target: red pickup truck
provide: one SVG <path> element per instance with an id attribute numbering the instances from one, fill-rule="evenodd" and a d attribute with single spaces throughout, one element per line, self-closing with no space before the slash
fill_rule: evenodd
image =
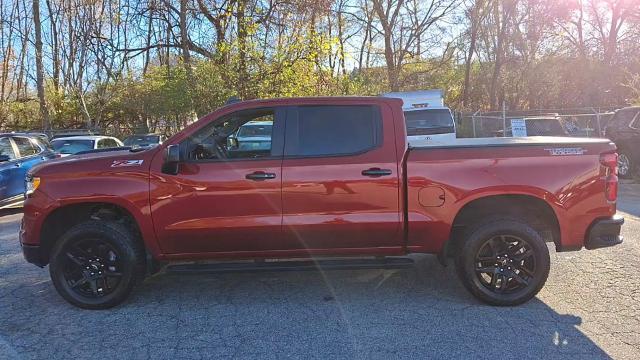
<path id="1" fill-rule="evenodd" d="M 620 229 L 624 219 L 616 215 L 617 182 L 615 145 L 607 140 L 571 138 L 527 138 L 459 139 L 455 145 L 408 148 L 401 100 L 372 97 L 339 98 L 305 98 L 246 101 L 223 106 L 155 148 L 97 152 L 60 159 L 36 167 L 27 175 L 27 188 L 20 240 L 26 260 L 44 268 L 48 263 L 52 280 L 60 295 L 75 306 L 92 309 L 112 307 L 122 302 L 145 275 L 158 271 L 224 271 L 268 269 L 403 267 L 411 264 L 410 252 L 437 254 L 443 263 L 454 257 L 458 275 L 467 289 L 482 301 L 496 305 L 515 305 L 531 299 L 544 285 L 551 265 L 547 243 L 553 242 L 557 251 L 600 248 L 621 243 Z"/>

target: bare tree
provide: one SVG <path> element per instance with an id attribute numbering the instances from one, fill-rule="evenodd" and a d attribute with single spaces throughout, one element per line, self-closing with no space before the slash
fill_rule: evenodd
<path id="1" fill-rule="evenodd" d="M 411 55 L 419 55 L 418 50 L 422 46 L 421 41 L 429 31 L 440 32 L 436 24 L 449 15 L 459 2 L 452 0 L 430 0 L 425 4 L 420 4 L 403 0 L 372 0 L 372 4 L 381 28 L 380 32 L 384 40 L 384 56 L 386 64 L 389 86 L 392 91 L 398 91 L 400 87 L 400 77 L 403 66 L 407 57 Z M 439 37 L 435 37 L 430 45 L 438 44 Z"/>
<path id="2" fill-rule="evenodd" d="M 469 97 L 471 74 L 471 68 L 474 55 L 475 54 L 479 28 L 483 19 L 486 15 L 488 7 L 486 0 L 473 0 L 467 15 L 468 16 L 470 25 L 469 30 L 469 44 L 465 59 L 465 68 L 462 99 L 461 103 L 465 107 L 469 105 Z"/>
<path id="3" fill-rule="evenodd" d="M 35 31 L 36 73 L 37 71 L 37 91 L 40 105 L 40 109 L 43 120 L 43 130 L 46 131 L 50 129 L 50 118 L 45 97 L 44 78 L 43 56 L 42 31 L 40 16 L 39 0 L 33 0 L 33 19 Z"/>

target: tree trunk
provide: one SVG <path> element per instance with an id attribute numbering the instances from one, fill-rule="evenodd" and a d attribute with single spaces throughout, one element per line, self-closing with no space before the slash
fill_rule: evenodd
<path id="1" fill-rule="evenodd" d="M 50 128 L 50 119 L 45 98 L 44 77 L 42 42 L 41 25 L 40 17 L 39 0 L 33 0 L 33 15 L 35 31 L 36 64 L 36 70 L 37 92 L 39 100 L 41 114 L 43 118 L 43 131 L 48 131 Z"/>
<path id="2" fill-rule="evenodd" d="M 612 3 L 611 5 L 611 21 L 607 39 L 606 39 L 604 59 L 605 64 L 612 65 L 615 61 L 617 51 L 618 33 L 621 24 L 620 15 L 620 7 L 619 7 Z"/>
<path id="3" fill-rule="evenodd" d="M 462 106 L 466 108 L 469 104 L 470 78 L 473 56 L 476 50 L 476 46 L 478 31 L 478 27 L 480 20 L 480 13 L 482 9 L 483 4 L 483 0 L 478 0 L 474 5 L 471 11 L 470 18 L 471 16 L 470 38 L 470 42 L 467 56 L 465 60 L 465 69 L 463 90 L 462 101 Z"/>
<path id="4" fill-rule="evenodd" d="M 188 0 L 180 0 L 180 11 L 179 9 L 180 26 L 181 46 L 183 61 L 183 65 L 186 71 L 188 91 L 189 91 L 188 97 L 190 105 L 190 116 L 193 121 L 197 120 L 198 116 L 194 109 L 193 99 L 195 79 L 194 80 L 189 47 L 189 41 L 187 23 L 187 6 Z"/>
<path id="5" fill-rule="evenodd" d="M 188 42 L 188 32 L 186 20 L 187 16 L 187 4 L 188 0 L 180 0 L 180 12 L 179 10 L 180 25 L 181 47 L 183 60 L 183 64 L 185 68 L 187 74 L 187 78 L 190 83 L 193 80 L 192 75 L 191 61 Z"/>
<path id="6" fill-rule="evenodd" d="M 247 61 L 247 36 L 248 36 L 246 19 L 245 15 L 246 7 L 246 0 L 239 0 L 237 3 L 237 29 L 238 51 L 238 79 L 237 90 L 238 94 L 241 99 L 247 99 L 249 96 L 249 92 L 247 88 L 248 79 L 246 59 Z"/>
<path id="7" fill-rule="evenodd" d="M 56 19 L 57 19 L 57 13 L 55 15 L 52 7 L 51 0 L 47 0 L 46 3 L 49 17 L 51 25 L 51 36 L 53 41 L 52 50 L 53 81 L 54 88 L 56 92 L 59 90 L 60 68 L 60 63 L 58 35 L 58 31 Z"/>
<path id="8" fill-rule="evenodd" d="M 404 5 L 404 0 L 399 0 L 393 5 L 389 1 L 387 5 L 386 11 L 381 0 L 373 0 L 373 7 L 376 14 L 380 21 L 383 30 L 384 44 L 384 53 L 387 70 L 388 83 L 391 91 L 399 91 L 399 79 L 402 63 L 402 55 L 398 56 L 399 61 L 396 61 L 396 52 L 394 51 L 393 36 L 400 10 Z M 395 8 L 392 12 L 391 6 L 395 6 Z"/>
<path id="9" fill-rule="evenodd" d="M 391 91 L 395 92 L 399 91 L 399 75 L 396 67 L 391 36 L 390 32 L 384 34 L 385 52 L 385 58 L 387 69 L 387 74 L 389 86 Z"/>
<path id="10" fill-rule="evenodd" d="M 512 13 L 516 5 L 517 0 L 513 1 L 515 2 L 504 3 L 500 9 L 500 3 L 496 3 L 494 10 L 494 15 L 498 25 L 497 43 L 496 43 L 494 67 L 490 85 L 490 97 L 489 101 L 491 110 L 496 110 L 499 106 L 497 98 L 498 82 L 505 55 L 505 44 L 508 27 Z M 497 22 L 501 19 L 501 23 Z"/>

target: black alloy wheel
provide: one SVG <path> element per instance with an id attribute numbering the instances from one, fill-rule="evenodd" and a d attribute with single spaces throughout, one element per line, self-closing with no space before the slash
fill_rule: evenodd
<path id="1" fill-rule="evenodd" d="M 49 269 L 52 281 L 59 294 L 70 303 L 78 307 L 88 309 L 106 309 L 117 305 L 124 301 L 131 292 L 135 284 L 144 278 L 145 270 L 145 251 L 141 241 L 134 234 L 131 230 L 122 223 L 102 220 L 90 220 L 74 226 L 63 235 L 55 244 L 51 252 Z"/>
<path id="2" fill-rule="evenodd" d="M 457 272 L 465 288 L 481 301 L 495 306 L 509 306 L 521 304 L 531 299 L 541 290 L 549 274 L 550 262 L 549 250 L 546 243 L 539 233 L 525 220 L 506 217 L 479 219 L 477 223 L 469 227 L 464 236 L 456 257 L 456 266 Z"/>
<path id="3" fill-rule="evenodd" d="M 63 263 L 63 275 L 66 282 L 70 289 L 79 295 L 90 298 L 97 298 L 105 296 L 112 293 L 118 286 L 123 275 L 122 272 L 121 257 L 117 250 L 107 242 L 100 239 L 89 239 L 79 241 L 69 246 L 63 251 L 66 258 Z"/>
<path id="4" fill-rule="evenodd" d="M 527 287 L 532 279 L 536 271 L 535 257 L 531 246 L 524 240 L 515 236 L 509 235 L 500 235 L 489 238 L 476 254 L 476 273 L 479 281 L 489 290 L 496 293 L 512 293 Z"/>

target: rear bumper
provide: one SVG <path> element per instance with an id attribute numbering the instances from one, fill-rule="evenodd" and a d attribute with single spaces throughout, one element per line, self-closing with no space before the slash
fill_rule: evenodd
<path id="1" fill-rule="evenodd" d="M 613 246 L 623 243 L 623 237 L 620 235 L 621 227 L 624 223 L 624 218 L 620 216 L 612 216 L 614 217 L 597 220 L 592 224 L 585 240 L 585 248 L 590 250 Z"/>

